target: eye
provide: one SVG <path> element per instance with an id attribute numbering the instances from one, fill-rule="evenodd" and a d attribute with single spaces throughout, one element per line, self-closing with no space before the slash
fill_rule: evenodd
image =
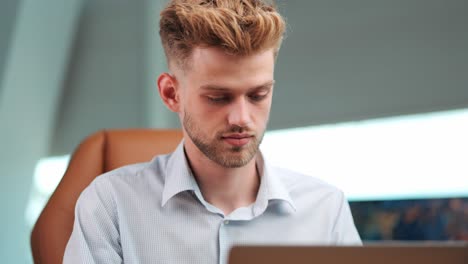
<path id="1" fill-rule="evenodd" d="M 261 101 L 267 97 L 268 93 L 266 92 L 263 92 L 259 93 L 255 93 L 248 95 L 249 99 L 255 102 L 257 102 Z"/>
<path id="2" fill-rule="evenodd" d="M 212 103 L 219 104 L 226 103 L 230 101 L 232 99 L 228 96 L 206 96 L 207 100 Z"/>

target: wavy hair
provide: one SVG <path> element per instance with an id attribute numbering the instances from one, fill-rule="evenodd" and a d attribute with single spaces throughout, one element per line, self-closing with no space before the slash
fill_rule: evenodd
<path id="1" fill-rule="evenodd" d="M 277 12 L 274 3 L 260 0 L 171 0 L 161 13 L 160 20 L 160 35 L 163 47 L 169 64 L 174 62 L 183 67 L 187 65 L 187 60 L 195 47 L 217 47 L 229 54 L 242 56 L 256 53 L 273 47 L 276 56 L 282 41 L 286 25 L 284 18 Z"/>

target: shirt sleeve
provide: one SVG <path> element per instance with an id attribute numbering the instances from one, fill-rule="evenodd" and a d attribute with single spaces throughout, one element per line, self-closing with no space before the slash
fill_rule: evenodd
<path id="1" fill-rule="evenodd" d="M 358 232 L 355 226 L 352 214 L 350 209 L 349 204 L 344 194 L 340 190 L 341 203 L 333 230 L 333 234 L 336 244 L 341 245 L 362 245 L 362 242 Z"/>
<path id="2" fill-rule="evenodd" d="M 78 199 L 75 211 L 75 219 L 72 233 L 65 250 L 63 263 L 122 263 L 122 252 L 120 240 L 116 207 L 111 194 L 109 186 L 105 184 L 106 182 L 96 180 L 90 186 L 85 189 Z"/>

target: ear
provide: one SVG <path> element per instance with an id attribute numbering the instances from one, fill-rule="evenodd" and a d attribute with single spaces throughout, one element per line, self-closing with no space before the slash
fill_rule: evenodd
<path id="1" fill-rule="evenodd" d="M 159 77 L 157 83 L 160 96 L 164 103 L 171 111 L 175 112 L 179 112 L 180 108 L 180 98 L 178 94 L 177 85 L 177 80 L 172 76 L 168 73 L 162 73 Z"/>

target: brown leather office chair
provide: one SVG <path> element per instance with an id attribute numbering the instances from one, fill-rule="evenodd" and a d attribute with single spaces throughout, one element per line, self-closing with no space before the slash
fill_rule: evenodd
<path id="1" fill-rule="evenodd" d="M 128 129 L 130 130 L 108 130 L 95 133 L 85 139 L 74 152 L 67 169 L 57 188 L 50 198 L 34 227 L 31 236 L 31 245 L 34 262 L 50 264 L 62 263 L 65 248 L 72 231 L 74 219 L 74 210 L 77 199 L 84 188 L 90 184 L 95 177 L 103 173 L 128 164 L 149 161 L 156 155 L 168 153 L 173 151 L 182 138 L 182 131 L 176 130 Z"/>

